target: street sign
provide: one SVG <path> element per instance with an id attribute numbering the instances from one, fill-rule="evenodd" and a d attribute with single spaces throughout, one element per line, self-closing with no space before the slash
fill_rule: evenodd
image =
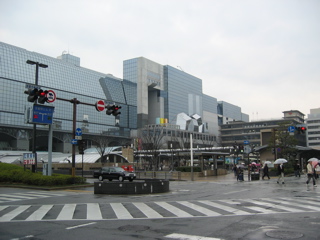
<path id="1" fill-rule="evenodd" d="M 75 135 L 78 136 L 82 136 L 82 129 L 81 128 L 77 128 L 75 132 Z"/>
<path id="2" fill-rule="evenodd" d="M 247 155 L 248 154 L 251 152 L 251 147 L 247 145 L 247 146 L 244 147 L 244 151 Z"/>
<path id="3" fill-rule="evenodd" d="M 71 144 L 76 145 L 78 141 L 77 139 L 72 139 L 71 142 Z"/>
<path id="4" fill-rule="evenodd" d="M 249 144 L 249 142 L 250 141 L 246 140 L 245 139 L 244 144 Z"/>
<path id="5" fill-rule="evenodd" d="M 96 102 L 95 106 L 97 111 L 101 112 L 102 111 L 105 109 L 105 104 L 104 100 L 100 100 Z"/>
<path id="6" fill-rule="evenodd" d="M 23 161 L 24 165 L 31 164 L 35 164 L 35 153 L 23 153 Z"/>
<path id="7" fill-rule="evenodd" d="M 295 127 L 293 126 L 289 126 L 288 128 L 288 132 L 293 133 L 294 133 L 295 129 Z"/>
<path id="8" fill-rule="evenodd" d="M 46 125 L 48 124 L 52 124 L 53 119 L 54 107 L 51 106 L 39 105 L 34 104 L 33 107 L 32 112 L 32 116 L 30 116 L 30 118 L 29 123 L 42 124 Z"/>
<path id="9" fill-rule="evenodd" d="M 75 136 L 75 139 L 78 140 L 82 140 L 82 136 Z"/>
<path id="10" fill-rule="evenodd" d="M 56 99 L 56 93 L 52 90 L 48 90 L 48 92 L 46 96 L 48 100 L 46 101 L 49 103 L 51 103 L 55 101 Z"/>

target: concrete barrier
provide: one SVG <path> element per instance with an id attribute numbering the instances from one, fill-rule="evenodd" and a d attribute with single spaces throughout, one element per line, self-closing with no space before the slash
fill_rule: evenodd
<path id="1" fill-rule="evenodd" d="M 132 182 L 124 181 L 125 182 L 116 181 L 112 182 L 104 181 L 98 181 L 94 182 L 94 194 L 147 194 L 160 193 L 169 192 L 169 180 L 155 179 L 147 179 L 143 180 L 136 180 Z"/>

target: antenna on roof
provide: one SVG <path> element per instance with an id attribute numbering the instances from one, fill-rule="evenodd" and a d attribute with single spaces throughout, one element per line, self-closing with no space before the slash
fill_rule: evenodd
<path id="1" fill-rule="evenodd" d="M 178 68 L 182 71 L 184 70 L 179 66 L 176 67 Z"/>

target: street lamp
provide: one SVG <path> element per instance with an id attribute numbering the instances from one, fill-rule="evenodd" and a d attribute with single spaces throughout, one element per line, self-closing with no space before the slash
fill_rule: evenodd
<path id="1" fill-rule="evenodd" d="M 43 68 L 47 68 L 48 66 L 48 65 L 33 61 L 29 60 L 27 60 L 26 63 L 32 65 L 36 65 L 35 80 L 35 86 L 39 85 L 38 84 L 39 67 Z M 35 162 L 34 169 L 31 170 L 34 172 L 36 172 L 37 167 L 37 163 L 36 146 L 36 124 L 33 124 L 33 148 L 32 152 L 34 153 L 35 157 Z"/>

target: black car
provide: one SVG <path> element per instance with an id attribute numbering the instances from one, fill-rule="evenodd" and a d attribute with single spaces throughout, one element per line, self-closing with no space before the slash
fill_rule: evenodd
<path id="1" fill-rule="evenodd" d="M 99 179 L 99 181 L 103 181 L 105 179 L 109 179 L 107 180 L 111 181 L 114 179 L 116 179 L 120 181 L 129 180 L 131 183 L 135 178 L 136 180 L 136 174 L 134 173 L 125 171 L 123 168 L 119 167 L 102 167 L 100 170 L 94 171 L 93 177 Z"/>

